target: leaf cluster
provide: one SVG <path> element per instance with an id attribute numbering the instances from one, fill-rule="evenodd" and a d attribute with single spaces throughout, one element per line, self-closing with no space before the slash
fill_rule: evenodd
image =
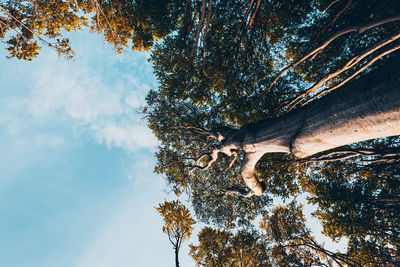
<path id="1" fill-rule="evenodd" d="M 186 240 L 189 239 L 194 228 L 195 220 L 191 216 L 190 212 L 179 200 L 175 200 L 170 202 L 164 200 L 164 203 L 160 203 L 158 207 L 154 207 L 163 218 L 164 222 L 162 229 L 165 234 L 167 234 L 170 241 L 174 247 L 179 250 L 181 243 Z"/>

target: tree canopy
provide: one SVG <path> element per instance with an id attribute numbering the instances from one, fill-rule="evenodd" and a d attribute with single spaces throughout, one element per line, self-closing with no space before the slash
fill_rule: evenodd
<path id="1" fill-rule="evenodd" d="M 44 46 L 49 46 L 68 59 L 72 58 L 73 54 L 70 39 L 65 36 L 66 32 L 88 29 L 102 35 L 104 39 L 114 47 L 119 53 L 130 46 L 135 50 L 149 50 L 155 41 L 161 39 L 174 30 L 179 19 L 179 12 L 179 7 L 172 2 L 167 0 L 112 1 L 104 0 L 34 0 L 30 1 L 18 0 L 1 0 L 0 5 L 0 38 L 7 46 L 10 58 L 14 57 L 29 61 L 38 56 L 40 49 Z"/>
<path id="2" fill-rule="evenodd" d="M 195 261 L 200 266 L 210 266 L 214 267 L 221 266 L 272 266 L 269 257 L 267 246 L 262 236 L 256 231 L 249 231 L 243 230 L 239 231 L 235 234 L 225 230 L 220 230 L 209 227 L 205 227 L 200 232 L 198 236 L 199 240 L 199 245 L 190 245 L 190 254 Z"/>

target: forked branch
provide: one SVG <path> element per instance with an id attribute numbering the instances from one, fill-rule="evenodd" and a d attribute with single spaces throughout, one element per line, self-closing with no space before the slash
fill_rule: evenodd
<path id="1" fill-rule="evenodd" d="M 341 16 L 350 5 L 352 1 L 353 0 L 348 0 L 348 1 L 343 9 L 339 12 L 337 14 L 334 19 L 319 32 L 314 40 L 311 45 L 312 48 L 316 40 L 318 40 L 321 34 L 325 32 L 329 27 L 335 23 L 337 19 Z M 321 18 L 323 13 L 328 9 L 335 3 L 338 1 L 333 1 L 323 12 L 320 18 Z"/>

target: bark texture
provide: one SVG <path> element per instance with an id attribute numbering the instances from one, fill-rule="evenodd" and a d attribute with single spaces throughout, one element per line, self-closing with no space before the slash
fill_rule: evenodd
<path id="1" fill-rule="evenodd" d="M 266 153 L 275 152 L 293 153 L 296 157 L 303 158 L 321 152 L 345 145 L 371 139 L 400 135 L 400 59 L 397 59 L 353 82 L 348 84 L 300 109 L 274 119 L 263 120 L 257 123 L 246 126 L 225 136 L 220 146 L 213 151 L 211 161 L 214 161 L 218 152 L 229 155 L 241 148 L 246 153 L 242 164 L 241 173 L 246 185 L 257 195 L 264 194 L 265 186 L 255 177 L 254 168 L 259 159 Z"/>

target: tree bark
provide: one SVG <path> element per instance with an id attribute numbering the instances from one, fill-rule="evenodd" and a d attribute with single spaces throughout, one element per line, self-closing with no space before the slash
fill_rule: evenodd
<path id="1" fill-rule="evenodd" d="M 179 261 L 178 257 L 179 249 L 177 248 L 175 248 L 175 263 L 176 267 L 177 267 L 181 266 L 179 265 Z"/>
<path id="2" fill-rule="evenodd" d="M 302 108 L 277 118 L 264 120 L 244 127 L 227 135 L 213 154 L 217 151 L 230 155 L 233 150 L 241 149 L 246 153 L 241 170 L 242 176 L 248 187 L 257 195 L 261 195 L 266 190 L 254 175 L 254 168 L 259 159 L 266 153 L 275 152 L 293 153 L 296 157 L 303 158 L 321 152 L 345 145 L 366 140 L 385 137 L 400 135 L 400 59 L 396 59 L 380 68 L 316 101 Z"/>

